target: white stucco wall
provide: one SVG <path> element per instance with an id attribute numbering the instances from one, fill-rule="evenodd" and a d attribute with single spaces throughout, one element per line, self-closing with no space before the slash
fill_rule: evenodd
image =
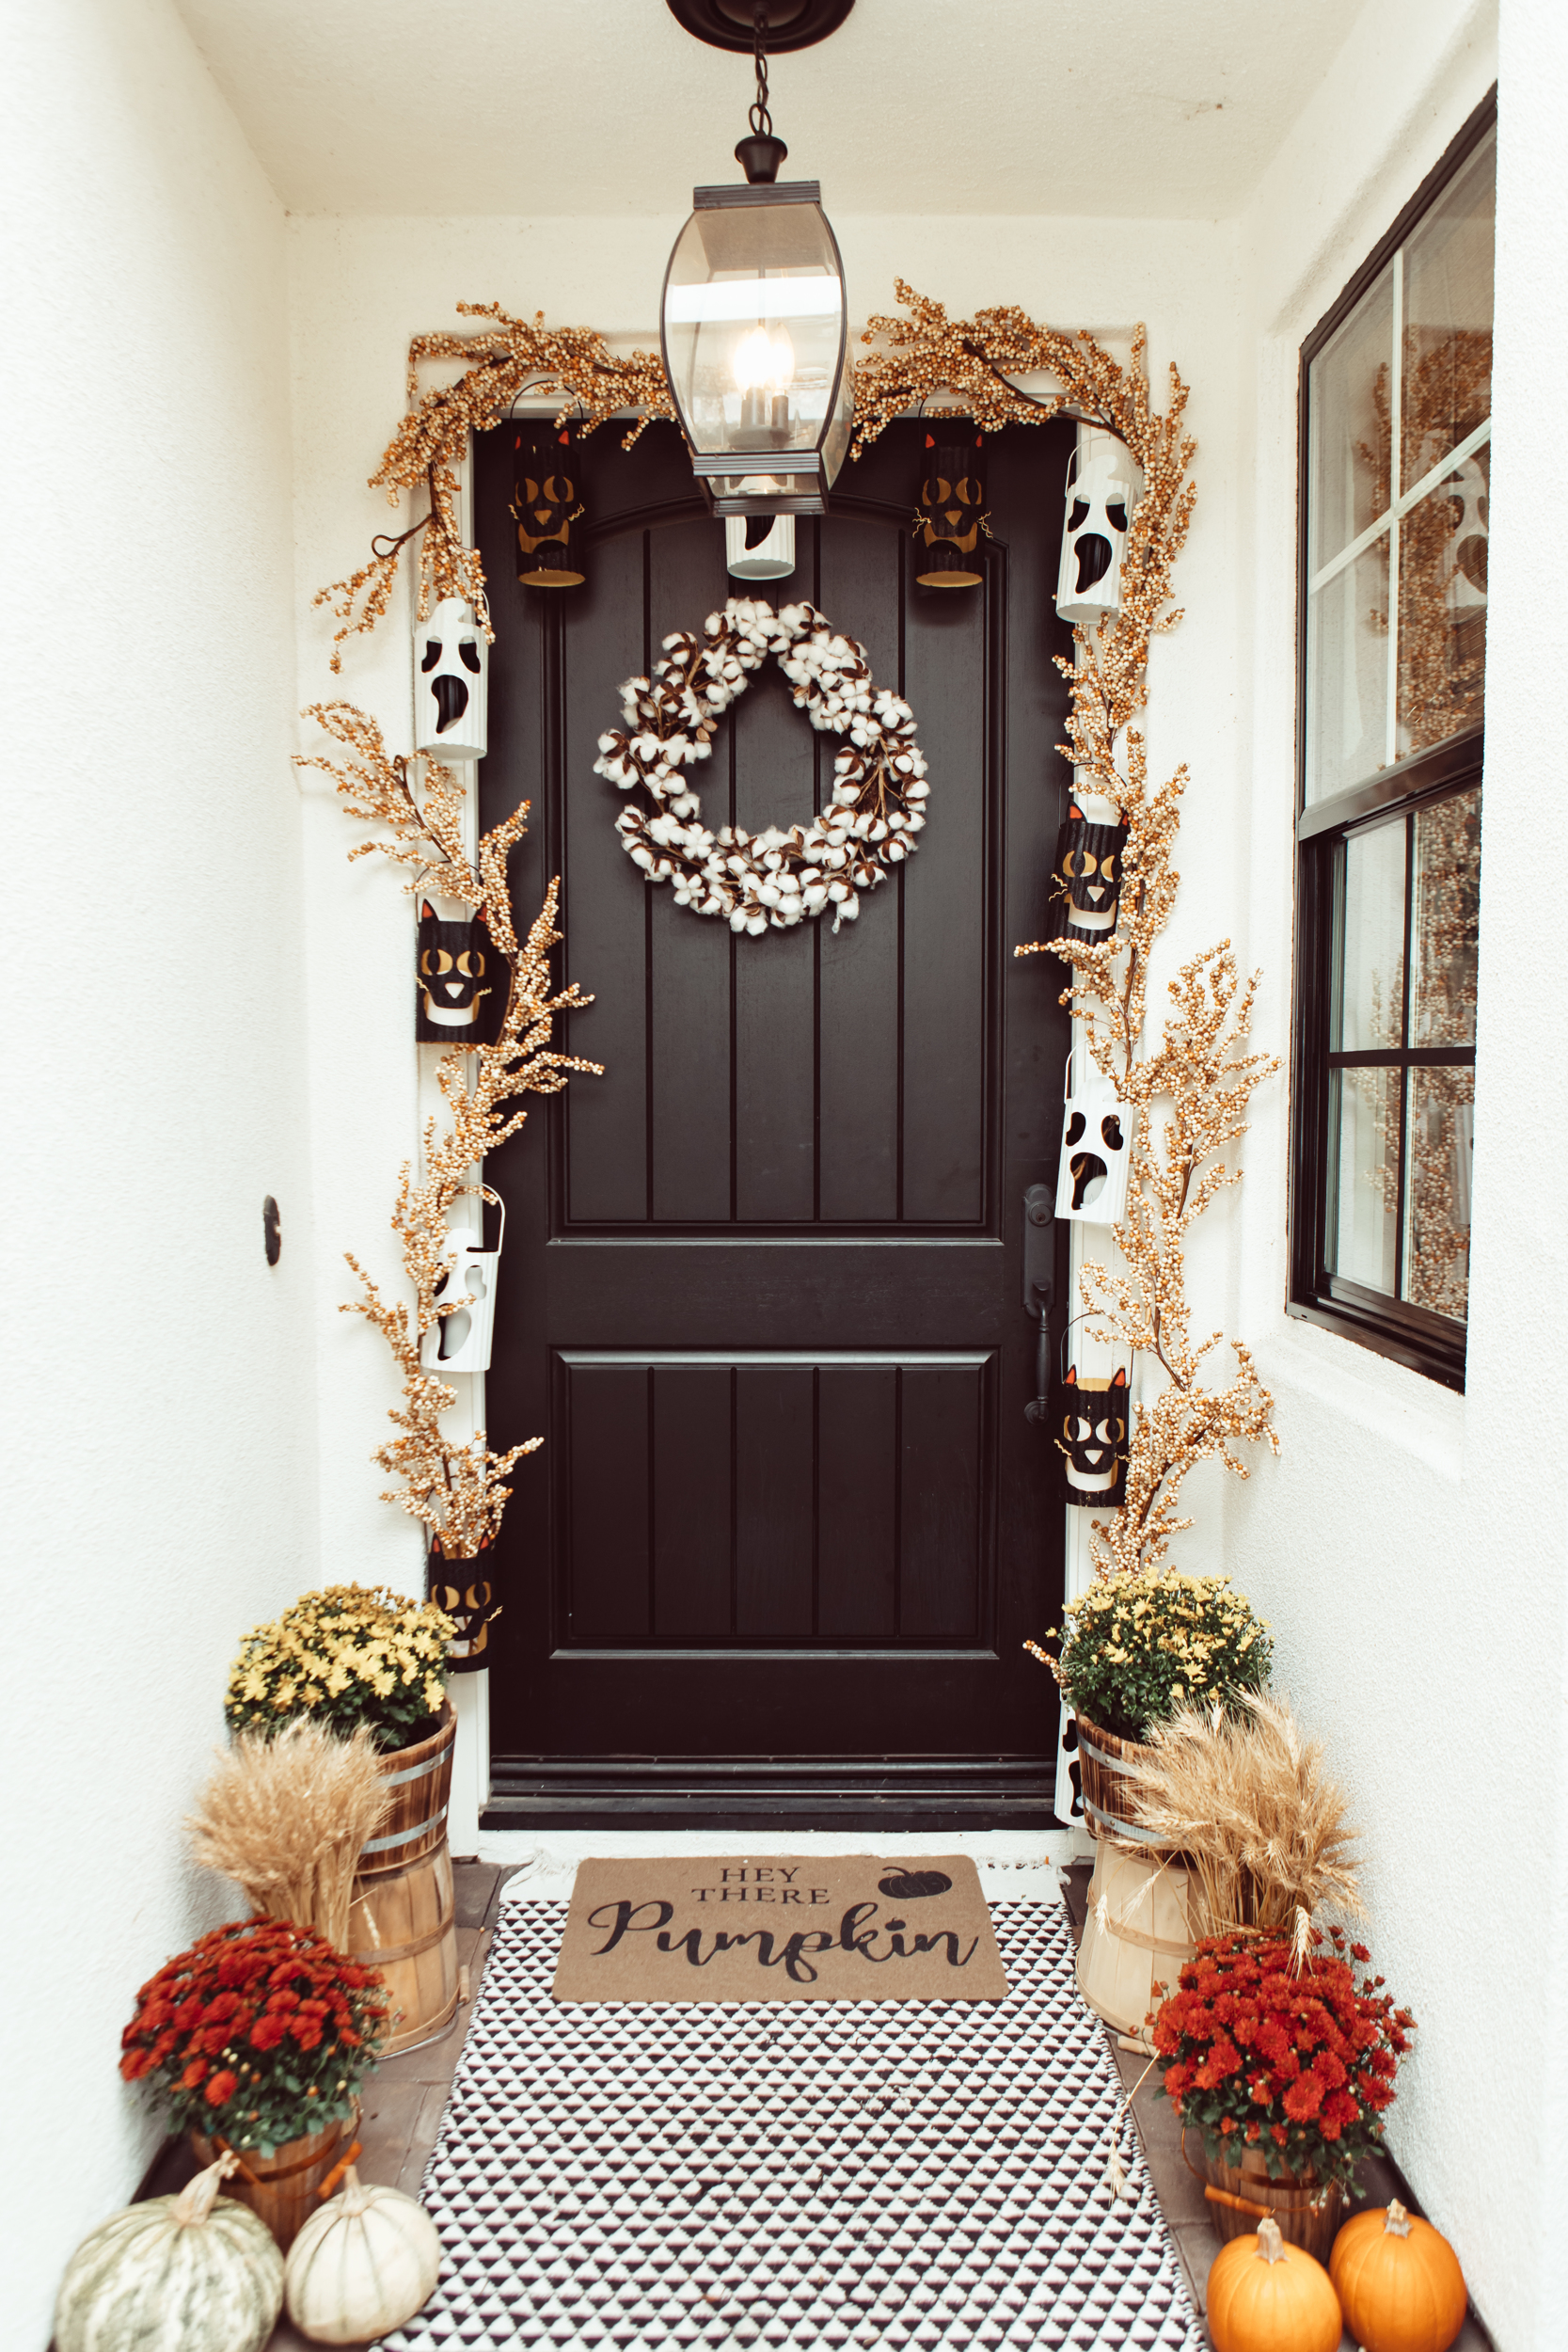
<path id="1" fill-rule="evenodd" d="M 316 1563 L 308 1164 L 301 1029 L 298 800 L 288 764 L 293 688 L 283 215 L 166 0 L 53 0 L 6 13 L 3 252 L 11 672 L 5 749 L 8 955 L 5 1347 L 6 1917 L 0 1943 L 0 2072 L 7 2109 L 0 2336 L 23 2352 L 46 2343 L 55 2285 L 75 2239 L 132 2193 L 156 2132 L 115 2071 L 136 1985 L 195 1933 L 232 1912 L 232 1894 L 186 1866 L 179 1826 L 222 1730 L 223 1676 L 240 1632 L 312 1581 Z M 261 1201 L 271 1191 L 282 1204 L 283 1261 L 265 1265 Z"/>
<path id="2" fill-rule="evenodd" d="M 1568 80 L 1560 10 L 1503 0 L 1495 414 L 1474 1205 L 1467 1390 L 1462 1398 L 1320 1328 L 1285 1320 L 1287 1136 L 1283 1089 L 1254 1122 L 1239 1233 L 1239 1314 L 1276 1400 L 1286 1451 L 1279 1465 L 1227 1494 L 1227 1564 L 1274 1624 L 1279 1677 L 1329 1747 L 1363 1827 L 1376 1962 L 1422 2026 L 1390 2121 L 1390 2145 L 1463 2256 L 1474 2297 L 1507 2352 L 1561 2343 L 1564 2233 L 1547 2205 L 1568 2160 L 1561 2072 L 1528 2023 L 1560 2009 L 1563 1830 L 1564 1555 L 1560 1443 L 1522 1444 L 1521 1380 L 1550 1397 L 1568 1289 L 1553 1153 L 1565 1130 L 1560 1053 L 1549 1032 L 1565 986 L 1559 930 L 1532 924 L 1528 985 L 1519 985 L 1519 877 L 1546 872 L 1562 825 L 1560 624 L 1540 573 L 1540 521 L 1562 488 L 1563 460 L 1551 430 L 1565 355 L 1558 303 L 1568 222 L 1561 155 L 1550 127 Z M 1263 1025 L 1283 1028 L 1291 930 L 1297 358 L 1300 344 L 1499 74 L 1495 12 L 1456 0 L 1382 0 L 1368 9 L 1241 221 L 1245 334 L 1256 385 L 1243 440 L 1243 559 L 1253 578 L 1243 647 L 1243 708 L 1251 784 L 1238 820 L 1249 833 L 1247 896 L 1255 950 L 1271 974 Z M 1520 1183 L 1526 1099 L 1529 1151 L 1544 1181 Z M 1506 2181 L 1483 2158 L 1502 2135 L 1510 2149 Z M 1528 1885 L 1543 1889 L 1533 1919 L 1517 1907 Z M 1526 1803 L 1510 1801 L 1515 1773 L 1528 1777 Z"/>

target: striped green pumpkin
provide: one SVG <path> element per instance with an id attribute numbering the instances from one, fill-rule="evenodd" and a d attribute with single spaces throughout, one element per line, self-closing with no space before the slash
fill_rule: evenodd
<path id="1" fill-rule="evenodd" d="M 284 2265 L 269 2229 L 248 2208 L 216 2192 L 233 2159 L 224 2158 L 197 2176 L 180 2195 L 151 2199 L 119 2212 L 83 2241 L 68 2265 L 55 2307 L 55 2352 L 261 2352 L 277 2322 L 282 2303 Z"/>

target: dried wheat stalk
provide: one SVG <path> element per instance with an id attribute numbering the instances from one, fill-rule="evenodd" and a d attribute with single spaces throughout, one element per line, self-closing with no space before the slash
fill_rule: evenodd
<path id="1" fill-rule="evenodd" d="M 1240 1925 L 1303 1935 L 1305 1924 L 1325 1907 L 1356 1917 L 1363 1914 L 1353 1848 L 1360 1834 L 1348 1824 L 1346 1796 L 1323 1769 L 1322 1742 L 1303 1739 L 1288 1701 L 1266 1692 L 1242 1692 L 1231 1709 L 1184 1709 L 1147 1733 L 1148 1756 L 1126 1760 L 1122 1768 L 1134 1785 L 1139 1820 L 1164 1845 L 1179 1849 L 1199 1884 L 1197 1934 L 1216 1934 Z"/>
<path id="2" fill-rule="evenodd" d="M 242 1734 L 228 1751 L 220 1751 L 200 1804 L 186 1822 L 195 1860 L 238 1883 L 257 1912 L 317 1929 L 337 1950 L 346 1946 L 353 1881 L 361 1849 L 385 1819 L 391 1802 L 367 1729 L 345 1741 L 309 1719 L 295 1719 L 269 1739 L 257 1734 Z"/>

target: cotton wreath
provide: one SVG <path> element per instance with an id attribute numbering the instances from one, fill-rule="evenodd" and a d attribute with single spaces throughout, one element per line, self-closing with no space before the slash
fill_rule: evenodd
<path id="1" fill-rule="evenodd" d="M 859 892 L 872 888 L 915 848 L 928 789 L 911 708 L 897 695 L 875 688 L 863 646 L 840 633 L 810 603 L 792 604 L 776 614 L 766 602 L 733 598 L 696 633 L 679 630 L 667 636 L 652 676 L 630 678 L 621 690 L 626 728 L 601 734 L 594 771 L 626 791 L 641 787 L 653 806 L 628 801 L 615 820 L 624 848 L 650 881 L 672 882 L 675 901 L 752 935 L 833 912 L 833 929 L 859 914 Z M 835 757 L 832 803 L 807 825 L 749 834 L 740 827 L 704 828 L 698 796 L 685 771 L 709 756 L 719 719 L 770 653 L 778 659 L 796 703 L 816 728 L 847 737 Z"/>

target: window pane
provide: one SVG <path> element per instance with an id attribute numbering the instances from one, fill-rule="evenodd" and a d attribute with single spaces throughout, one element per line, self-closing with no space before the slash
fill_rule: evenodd
<path id="1" fill-rule="evenodd" d="M 1330 1173 L 1331 1228 L 1326 1254 L 1330 1270 L 1369 1287 L 1394 1295 L 1396 1270 L 1400 1103 L 1402 1073 L 1386 1069 L 1346 1069 L 1331 1073 L 1330 1131 L 1333 1158 Z"/>
<path id="2" fill-rule="evenodd" d="M 1409 1073 L 1409 1157 L 1403 1294 L 1409 1301 L 1461 1323 L 1466 1318 L 1473 1132 L 1474 1071 L 1469 1068 L 1417 1070 Z"/>
<path id="3" fill-rule="evenodd" d="M 1309 563 L 1313 572 L 1352 541 L 1388 507 L 1389 407 L 1393 339 L 1392 268 L 1386 271 L 1310 366 L 1308 400 L 1311 421 Z"/>
<path id="4" fill-rule="evenodd" d="M 1411 237 L 1404 253 L 1402 487 L 1413 487 L 1422 476 L 1490 413 L 1493 302 L 1496 135 L 1492 135 L 1466 165 Z"/>
<path id="5" fill-rule="evenodd" d="M 1310 597 L 1307 625 L 1308 672 L 1307 798 L 1311 803 L 1366 781 L 1386 764 L 1389 652 L 1387 639 L 1387 540 L 1386 535 Z"/>
<path id="6" fill-rule="evenodd" d="M 1341 956 L 1332 1026 L 1332 1050 L 1359 1051 L 1396 1048 L 1402 1044 L 1406 826 L 1402 818 L 1350 838 L 1344 846 Z"/>
<path id="7" fill-rule="evenodd" d="M 1412 949 L 1412 1044 L 1424 1047 L 1474 1044 L 1478 960 L 1481 792 L 1478 787 L 1419 810 L 1416 817 Z"/>
<path id="8" fill-rule="evenodd" d="M 1400 757 L 1430 747 L 1483 720 L 1490 446 L 1484 445 L 1451 471 L 1438 488 L 1407 515 L 1401 525 L 1399 603 L 1398 745 Z"/>

